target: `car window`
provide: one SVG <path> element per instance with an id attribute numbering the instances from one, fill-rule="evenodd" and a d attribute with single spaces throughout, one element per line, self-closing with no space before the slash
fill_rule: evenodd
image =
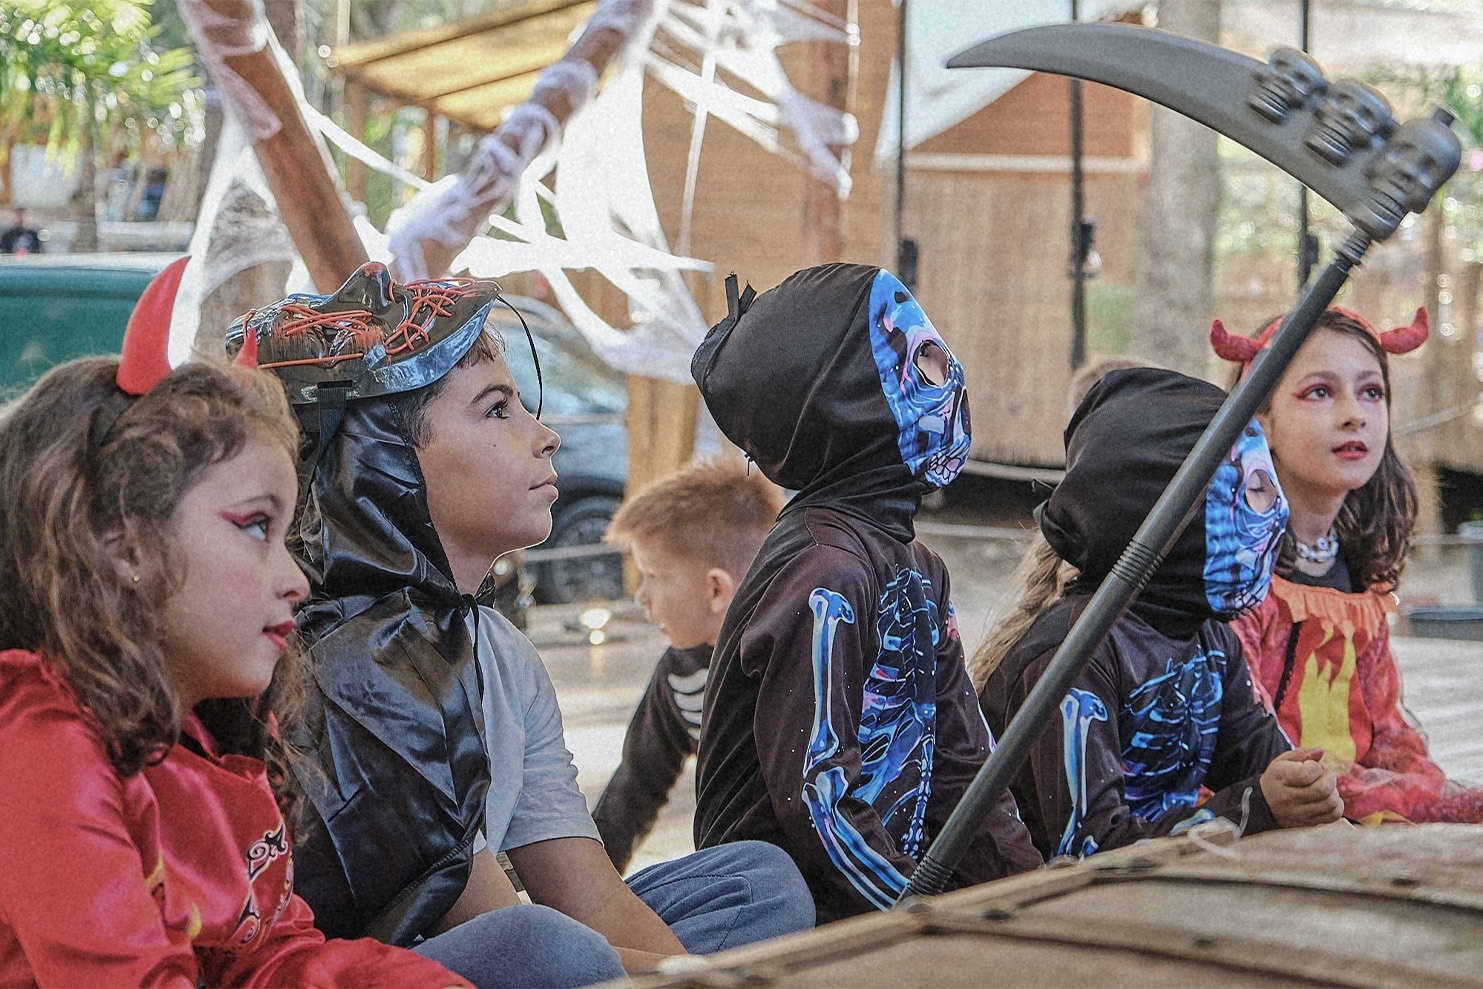
<path id="1" fill-rule="evenodd" d="M 626 388 L 622 375 L 601 362 L 571 328 L 562 339 L 553 339 L 542 324 L 531 320 L 530 326 L 539 357 L 544 390 L 544 413 L 564 415 L 620 414 L 626 409 Z M 527 409 L 535 410 L 538 392 L 536 376 L 525 334 L 517 321 L 494 320 L 505 341 L 506 357 Z"/>

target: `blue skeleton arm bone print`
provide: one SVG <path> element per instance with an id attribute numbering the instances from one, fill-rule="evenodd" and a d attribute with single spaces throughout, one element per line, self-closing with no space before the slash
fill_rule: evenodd
<path id="1" fill-rule="evenodd" d="M 838 806 L 848 797 L 849 784 L 844 767 L 826 763 L 842 749 L 832 720 L 832 692 L 835 633 L 838 624 L 855 622 L 854 611 L 847 598 L 822 586 L 809 595 L 809 605 L 814 617 L 812 652 L 815 699 L 815 714 L 804 768 L 802 794 L 817 833 L 832 863 L 867 901 L 880 910 L 889 909 L 906 885 L 906 879 L 885 857 L 873 849 Z"/>
<path id="2" fill-rule="evenodd" d="M 1079 851 L 1075 847 L 1074 839 L 1080 829 L 1087 810 L 1086 747 L 1091 721 L 1108 721 L 1107 707 L 1095 693 L 1072 687 L 1061 703 L 1064 733 L 1063 755 L 1067 785 L 1072 802 L 1072 810 L 1065 830 L 1057 847 L 1056 855 L 1089 855 L 1097 852 L 1098 844 L 1092 835 L 1085 836 Z"/>

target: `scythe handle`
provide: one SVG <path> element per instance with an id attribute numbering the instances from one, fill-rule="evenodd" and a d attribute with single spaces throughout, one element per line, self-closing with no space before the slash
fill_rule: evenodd
<path id="1" fill-rule="evenodd" d="M 1109 630 L 1146 584 L 1203 500 L 1211 479 L 1240 434 L 1277 383 L 1284 370 L 1370 245 L 1370 236 L 1356 229 L 1321 274 L 1313 281 L 1242 380 L 1227 397 L 1107 577 L 1099 587 L 1004 732 L 1002 738 L 919 863 L 897 904 L 910 897 L 941 892 L 981 823 L 1027 757 L 1031 747 Z"/>

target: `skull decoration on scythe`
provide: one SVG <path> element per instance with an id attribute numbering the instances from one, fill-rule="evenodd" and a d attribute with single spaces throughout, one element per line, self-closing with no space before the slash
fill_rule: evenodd
<path id="1" fill-rule="evenodd" d="M 1366 150 L 1390 137 L 1396 128 L 1389 103 L 1384 96 L 1370 86 L 1354 80 L 1341 80 L 1333 85 L 1315 107 L 1313 124 L 1306 139 L 1306 146 L 1334 165 L 1342 165 L 1355 153 Z"/>
<path id="2" fill-rule="evenodd" d="M 1329 85 L 1319 65 L 1307 54 L 1298 49 L 1282 48 L 1272 53 L 1267 64 L 1257 75 L 1257 88 L 1248 101 L 1249 105 L 1268 120 L 1278 124 L 1292 112 L 1303 109 L 1314 99 L 1323 95 Z"/>

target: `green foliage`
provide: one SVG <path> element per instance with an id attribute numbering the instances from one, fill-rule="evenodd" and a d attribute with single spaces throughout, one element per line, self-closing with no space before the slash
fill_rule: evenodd
<path id="1" fill-rule="evenodd" d="M 1429 113 L 1436 107 L 1444 107 L 1457 117 L 1451 126 L 1464 146 L 1462 166 L 1445 187 L 1432 208 L 1439 209 L 1450 236 L 1464 243 L 1463 260 L 1473 261 L 1483 252 L 1483 212 L 1479 206 L 1479 195 L 1483 190 L 1483 64 L 1469 67 L 1446 66 L 1434 67 L 1407 66 L 1376 72 L 1368 80 L 1395 102 L 1397 119 L 1404 120 Z"/>
<path id="2" fill-rule="evenodd" d="M 152 0 L 0 0 L 0 130 L 45 145 L 69 158 L 84 141 L 83 126 L 91 126 L 120 138 L 128 149 L 136 149 L 146 133 L 156 134 L 166 147 L 199 139 L 202 115 L 192 52 L 185 48 L 156 48 L 157 29 L 150 20 Z"/>

